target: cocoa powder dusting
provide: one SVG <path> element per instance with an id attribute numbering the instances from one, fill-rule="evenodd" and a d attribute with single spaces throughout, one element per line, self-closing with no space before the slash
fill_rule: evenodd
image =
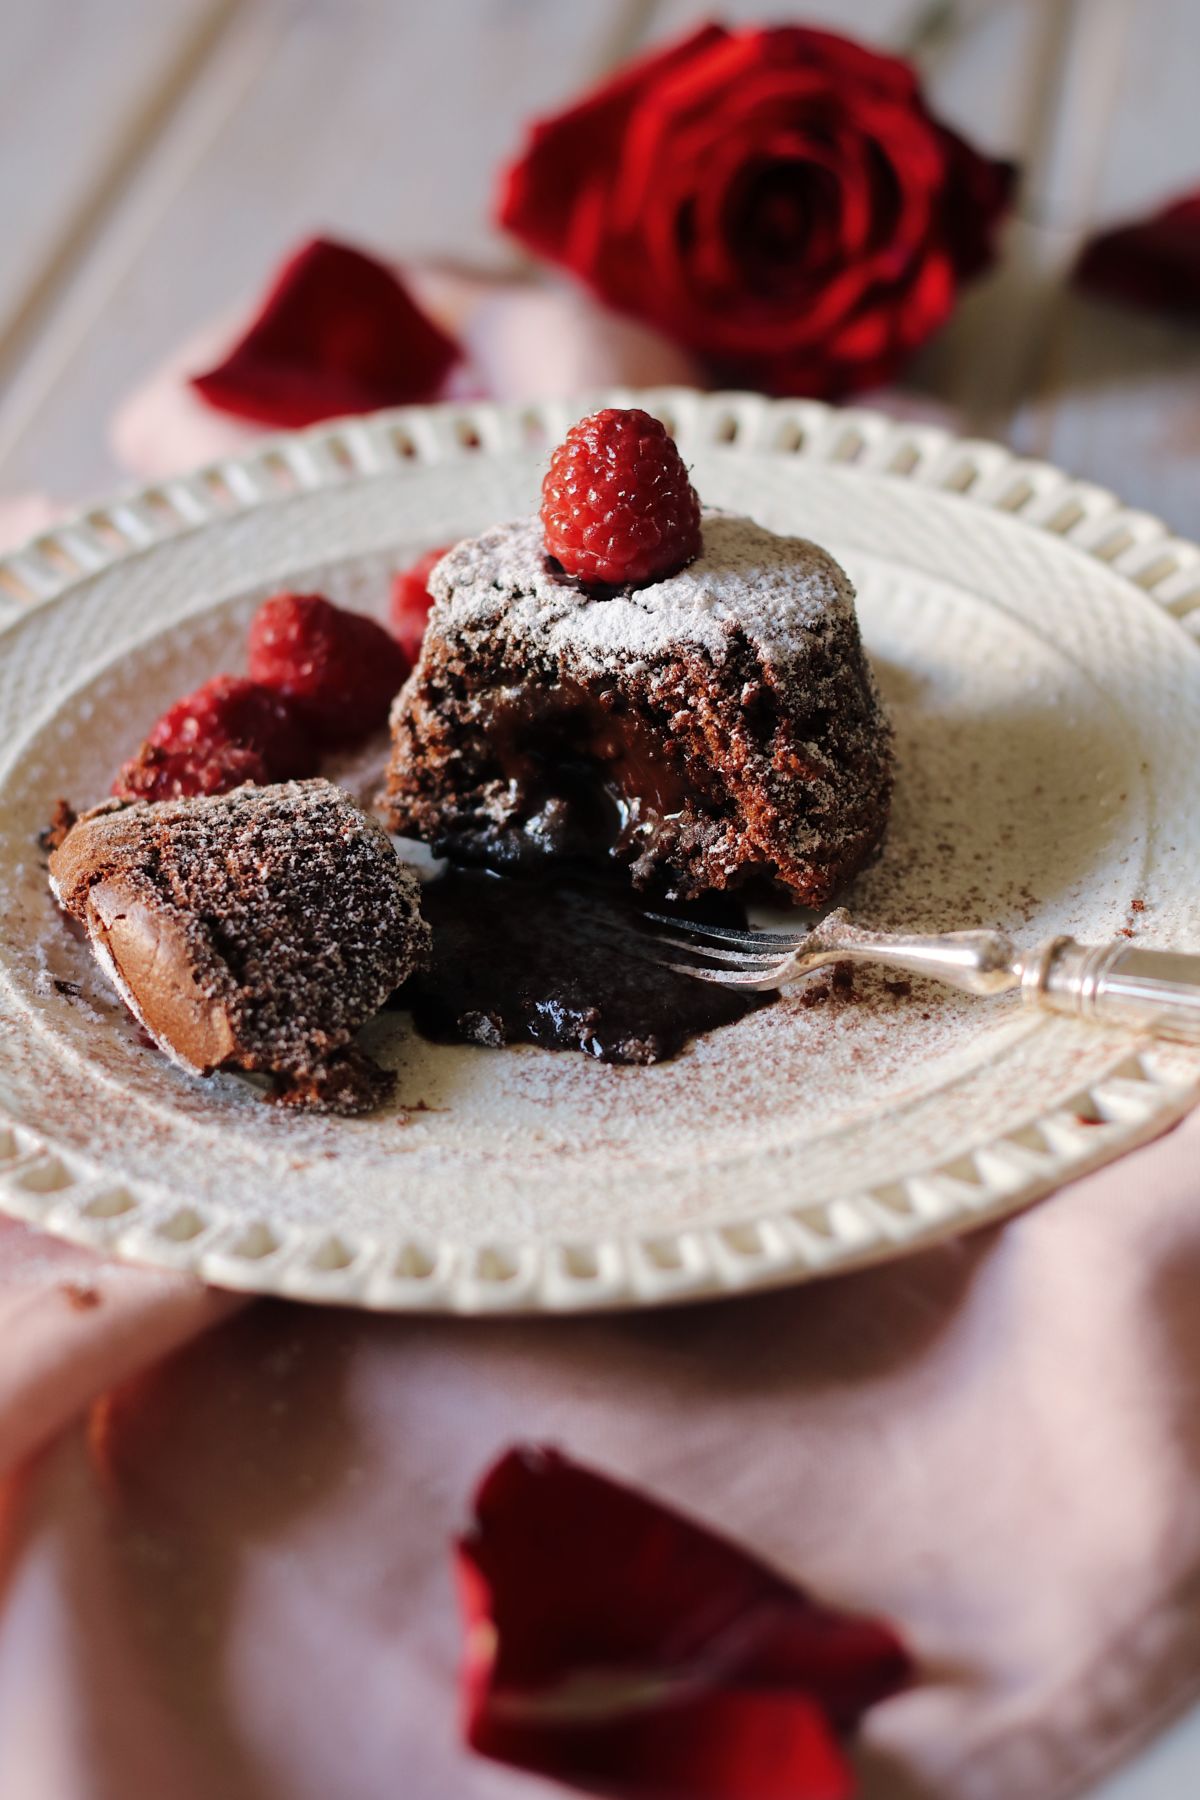
<path id="1" fill-rule="evenodd" d="M 281 1104 L 342 1113 L 366 1110 L 390 1093 L 390 1079 L 348 1048 L 352 1035 L 426 955 L 429 933 L 419 914 L 418 882 L 397 857 L 385 833 L 329 781 L 314 780 L 152 805 L 105 805 L 82 817 L 53 857 L 52 868 L 62 905 L 81 920 L 89 918 L 89 896 L 117 880 L 152 917 L 170 922 L 170 946 L 183 946 L 176 982 L 182 996 L 198 995 L 228 1021 L 232 1066 L 278 1076 Z M 167 1032 L 168 1044 L 187 1063 L 187 1049 Z M 138 1011 L 133 980 L 127 997 Z"/>
<path id="2" fill-rule="evenodd" d="M 101 1305 L 101 1296 L 96 1287 L 89 1283 L 76 1280 L 72 1280 L 59 1284 L 68 1304 L 74 1311 L 89 1311 Z"/>

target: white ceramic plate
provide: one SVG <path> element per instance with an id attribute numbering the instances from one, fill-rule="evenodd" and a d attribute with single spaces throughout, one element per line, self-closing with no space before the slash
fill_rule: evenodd
<path id="1" fill-rule="evenodd" d="M 94 510 L 1 563 L 0 768 L 0 1206 L 106 1250 L 252 1290 L 386 1308 L 521 1311 L 655 1303 L 794 1281 L 892 1256 L 1006 1213 L 1158 1131 L 1193 1103 L 1200 1085 L 1200 1053 L 1114 1037 L 1074 1022 L 862 978 L 852 998 L 797 996 L 700 1041 L 677 1061 L 649 1069 L 603 1067 L 577 1055 L 428 1046 L 395 1014 L 368 1028 L 372 1048 L 399 1071 L 398 1108 L 362 1121 L 296 1119 L 272 1109 L 240 1078 L 188 1079 L 147 1046 L 51 907 L 35 837 L 59 794 L 90 803 L 161 706 L 219 669 L 239 666 L 244 626 L 259 598 L 286 583 L 382 611 L 389 572 L 423 549 L 531 508 L 547 450 L 593 397 L 574 406 L 415 408 L 264 443 L 254 454 Z M 997 922 L 1034 941 L 1055 932 L 1199 944 L 1200 552 L 1104 493 L 999 449 L 860 411 L 670 390 L 639 397 L 675 429 L 703 498 L 827 543 L 857 581 L 864 632 L 897 725 L 901 775 L 887 852 L 849 898 L 863 920 L 928 929 Z"/>

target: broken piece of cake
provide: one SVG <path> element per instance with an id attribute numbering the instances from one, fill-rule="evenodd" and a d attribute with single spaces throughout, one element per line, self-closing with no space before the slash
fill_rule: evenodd
<path id="1" fill-rule="evenodd" d="M 383 805 L 392 829 L 428 842 L 438 854 L 503 870 L 541 870 L 556 861 L 624 864 L 638 889 L 682 899 L 754 883 L 796 903 L 820 906 L 873 856 L 887 825 L 892 785 L 891 737 L 860 637 L 851 582 L 831 555 L 805 539 L 777 535 L 746 517 L 701 511 L 674 444 L 657 421 L 635 409 L 611 409 L 575 426 L 551 463 L 540 516 L 496 528 L 454 547 L 430 573 L 433 606 L 419 664 L 399 695 L 392 716 L 393 751 Z"/>
<path id="2" fill-rule="evenodd" d="M 430 933 L 420 913 L 418 877 L 399 859 L 386 833 L 331 782 L 314 779 L 150 805 L 111 801 L 81 816 L 50 857 L 50 884 L 61 906 L 84 925 L 98 960 L 143 1028 L 172 1060 L 197 1075 L 225 1067 L 273 1077 L 273 1097 L 285 1105 L 348 1115 L 369 1110 L 389 1093 L 393 1079 L 351 1042 L 358 1029 L 428 956 Z"/>

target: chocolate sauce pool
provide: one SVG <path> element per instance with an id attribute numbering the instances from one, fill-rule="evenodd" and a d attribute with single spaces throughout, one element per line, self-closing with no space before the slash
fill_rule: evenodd
<path id="1" fill-rule="evenodd" d="M 471 1042 L 489 1047 L 524 1041 L 559 1050 L 579 1050 L 603 1062 L 648 1064 L 674 1056 L 696 1035 L 737 1019 L 776 997 L 770 994 L 746 994 L 669 972 L 645 954 L 623 954 L 613 939 L 633 927 L 642 904 L 618 889 L 576 881 L 532 882 L 471 869 L 454 869 L 422 891 L 422 911 L 433 928 L 433 966 L 401 988 L 393 1004 L 410 1010 L 420 1032 L 436 1042 Z M 744 912 L 735 902 L 703 912 L 710 922 L 745 924 Z"/>

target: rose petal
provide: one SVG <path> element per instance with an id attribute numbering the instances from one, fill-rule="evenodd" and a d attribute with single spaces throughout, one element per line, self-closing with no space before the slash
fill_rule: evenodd
<path id="1" fill-rule="evenodd" d="M 806 1796 L 836 1800 L 853 1786 L 838 1744 L 868 1706 L 898 1690 L 911 1674 L 908 1656 L 891 1630 L 880 1622 L 827 1609 L 732 1543 L 647 1497 L 549 1450 L 508 1452 L 486 1475 L 476 1496 L 474 1528 L 456 1546 L 467 1635 L 466 1735 L 473 1748 L 501 1760 L 575 1779 L 602 1780 L 624 1793 L 801 1800 Z"/>
<path id="2" fill-rule="evenodd" d="M 1019 172 L 1013 161 L 986 158 L 946 125 L 937 123 L 945 154 L 946 180 L 941 199 L 942 232 L 945 250 L 952 263 L 957 280 L 966 281 L 985 270 L 993 260 L 996 229 L 1013 204 Z"/>
<path id="3" fill-rule="evenodd" d="M 1200 191 L 1180 198 L 1147 218 L 1098 234 L 1087 243 L 1075 267 L 1074 280 L 1079 287 L 1108 298 L 1193 319 L 1200 318 Z"/>
<path id="4" fill-rule="evenodd" d="M 537 1707 L 494 1710 L 469 1740 L 473 1749 L 498 1761 L 565 1779 L 601 1785 L 606 1793 L 667 1800 L 845 1800 L 856 1788 L 853 1772 L 818 1707 L 801 1696 L 706 1690 L 700 1697 L 625 1711 L 600 1719 L 559 1718 L 550 1710 Z"/>
<path id="5" fill-rule="evenodd" d="M 192 378 L 192 386 L 210 405 L 241 417 L 285 428 L 301 426 L 327 418 L 434 398 L 460 355 L 459 346 L 419 309 L 396 274 L 382 263 L 347 245 L 319 239 L 302 246 L 282 267 L 254 323 L 219 365 Z"/>
<path id="6" fill-rule="evenodd" d="M 455 399 L 531 400 L 611 386 L 700 385 L 703 371 L 677 345 L 647 325 L 603 306 L 576 288 L 508 278 L 452 264 L 406 265 L 402 279 L 424 311 L 461 343 L 464 359 L 448 376 L 440 397 Z M 123 467 L 147 478 L 160 479 L 203 462 L 243 453 L 265 429 L 211 408 L 191 389 L 188 371 L 218 355 L 237 327 L 227 318 L 191 338 L 122 401 L 110 424 L 110 442 Z"/>

